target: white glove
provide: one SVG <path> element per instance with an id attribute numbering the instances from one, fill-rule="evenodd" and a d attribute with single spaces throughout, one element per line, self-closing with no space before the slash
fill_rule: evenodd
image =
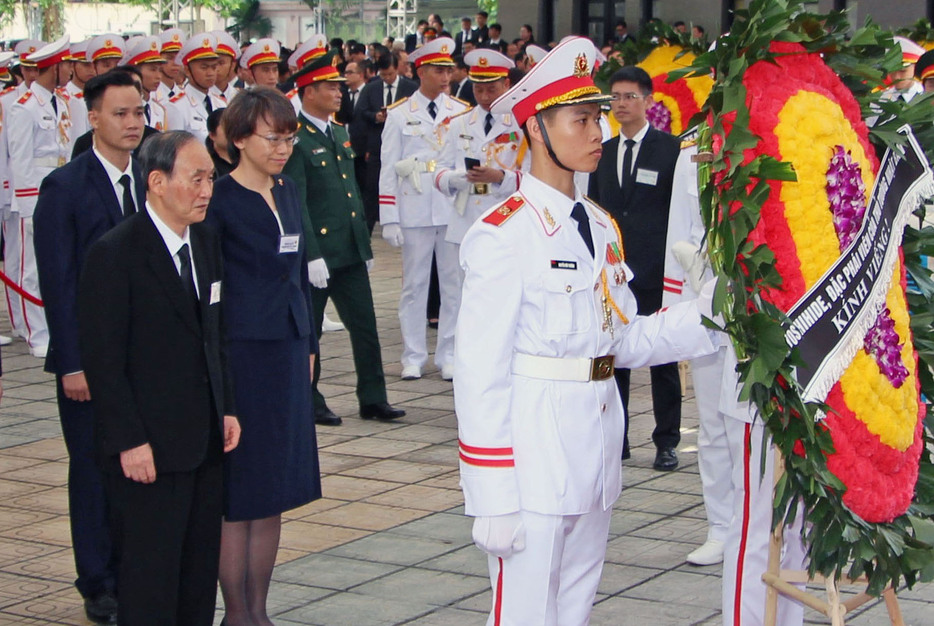
<path id="1" fill-rule="evenodd" d="M 712 278 L 703 285 L 695 302 L 698 311 L 701 315 L 709 318 L 722 327 L 724 321 L 721 314 L 714 315 L 712 309 L 712 302 L 718 278 Z"/>
<path id="2" fill-rule="evenodd" d="M 473 525 L 472 534 L 475 545 L 488 554 L 502 558 L 507 558 L 515 552 L 519 552 L 525 549 L 525 528 L 522 522 L 520 513 L 516 512 L 507 515 L 476 517 Z"/>
<path id="3" fill-rule="evenodd" d="M 368 273 L 371 272 L 375 264 L 375 260 L 372 258 L 366 261 L 365 262 L 365 266 Z"/>
<path id="4" fill-rule="evenodd" d="M 400 227 L 398 223 L 382 224 L 382 238 L 394 247 L 400 247 L 404 242 L 404 238 Z"/>
<path id="5" fill-rule="evenodd" d="M 695 293 L 699 293 L 703 285 L 702 279 L 707 265 L 705 257 L 700 253 L 700 249 L 696 246 L 686 241 L 680 241 L 672 244 L 672 254 L 684 270 L 691 288 Z"/>
<path id="6" fill-rule="evenodd" d="M 325 262 L 323 258 L 317 259 L 308 262 L 308 272 L 309 282 L 315 287 L 321 289 L 326 288 L 329 277 L 329 273 Z"/>
<path id="7" fill-rule="evenodd" d="M 466 172 L 459 171 L 455 171 L 450 174 L 448 181 L 449 189 L 456 191 L 461 191 L 469 189 L 470 184 L 467 178 Z"/>
<path id="8" fill-rule="evenodd" d="M 416 192 L 421 195 L 422 191 L 420 173 L 417 167 L 417 160 L 413 156 L 395 163 L 394 168 L 397 175 L 401 178 L 407 178 Z"/>

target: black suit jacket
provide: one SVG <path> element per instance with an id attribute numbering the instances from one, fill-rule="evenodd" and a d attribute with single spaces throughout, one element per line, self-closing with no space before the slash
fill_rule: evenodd
<path id="1" fill-rule="evenodd" d="M 455 56 L 463 54 L 463 45 L 465 41 L 464 32 L 460 29 L 455 35 L 454 39 L 455 43 L 455 49 L 453 53 Z M 466 39 L 468 41 L 476 37 L 476 29 L 472 29 Z"/>
<path id="2" fill-rule="evenodd" d="M 50 333 L 50 343 L 45 365 L 45 370 L 60 376 L 81 371 L 83 367 L 80 355 L 77 309 L 78 280 L 90 247 L 103 235 L 124 219 L 116 193 L 102 164 L 93 151 L 88 150 L 64 166 L 53 171 L 42 182 L 34 216 L 34 238 L 40 286 Z M 138 206 L 142 207 L 145 196 L 145 186 L 138 163 L 132 164 Z"/>
<path id="3" fill-rule="evenodd" d="M 384 99 L 385 83 L 381 80 L 374 80 L 365 85 L 360 95 L 355 111 L 355 121 L 363 123 L 351 124 L 360 128 L 354 129 L 354 133 L 362 133 L 365 138 L 363 154 L 369 154 L 369 160 L 379 159 L 381 147 L 381 135 L 384 124 L 376 122 L 375 116 L 385 105 Z M 393 94 L 394 102 L 412 95 L 418 88 L 417 83 L 403 76 L 400 76 L 398 85 Z"/>
<path id="4" fill-rule="evenodd" d="M 451 95 L 466 102 L 472 106 L 476 106 L 476 101 L 473 92 L 473 83 L 469 78 L 465 78 L 462 82 L 455 85 L 451 84 Z"/>
<path id="5" fill-rule="evenodd" d="M 640 313 L 650 312 L 645 309 L 659 309 L 664 275 L 664 262 L 669 209 L 674 170 L 680 149 L 679 139 L 650 127 L 641 145 L 633 167 L 634 180 L 641 169 L 646 172 L 645 180 L 656 172 L 657 178 L 654 185 L 638 181 L 629 189 L 621 189 L 617 172 L 617 157 L 620 146 L 620 137 L 613 138 L 604 144 L 604 150 L 596 171 L 590 178 L 589 196 L 610 212 L 619 225 L 623 235 L 626 259 L 635 276 L 630 284 L 640 304 Z M 646 303 L 639 293 L 652 292 L 652 303 Z M 653 304 L 657 294 L 658 304 Z"/>
<path id="6" fill-rule="evenodd" d="M 114 459 L 120 452 L 148 443 L 152 446 L 157 472 L 185 472 L 197 468 L 206 458 L 212 428 L 216 428 L 215 442 L 221 441 L 223 415 L 234 413 L 233 393 L 230 386 L 222 337 L 222 285 L 211 286 L 222 281 L 222 259 L 216 234 L 202 223 L 190 226 L 193 262 L 197 275 L 200 298 L 197 310 L 185 291 L 172 257 L 145 209 L 122 222 L 91 246 L 79 284 L 78 307 L 81 346 L 85 370 L 95 407 L 95 435 L 106 468 L 120 469 Z M 211 304 L 211 292 L 221 297 Z"/>

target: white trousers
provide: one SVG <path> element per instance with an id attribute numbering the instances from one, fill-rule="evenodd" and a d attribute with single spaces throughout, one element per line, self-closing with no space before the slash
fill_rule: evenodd
<path id="1" fill-rule="evenodd" d="M 722 609 L 724 626 L 760 626 L 764 623 L 766 586 L 760 578 L 767 569 L 769 544 L 771 532 L 774 468 L 774 455 L 770 437 L 765 443 L 768 447 L 764 476 L 760 474 L 763 427 L 761 419 L 752 424 L 730 419 L 728 437 L 731 451 L 738 462 L 733 467 L 733 485 L 734 521 L 727 536 L 724 555 Z M 799 516 L 795 523 L 785 527 L 781 564 L 782 569 L 800 570 L 804 568 L 806 550 L 801 540 L 802 514 L 799 508 Z M 800 626 L 803 622 L 803 604 L 780 594 L 778 602 L 777 626 Z"/>
<path id="2" fill-rule="evenodd" d="M 521 510 L 522 520 L 526 529 L 526 548 L 505 559 L 490 556 L 488 560 L 493 594 L 493 606 L 486 626 L 587 626 L 602 572 L 611 515 L 611 509 L 573 516 L 543 515 Z"/>
<path id="3" fill-rule="evenodd" d="M 446 226 L 432 227 L 402 228 L 403 237 L 402 254 L 403 269 L 399 316 L 403 342 L 402 365 L 423 367 L 428 361 L 426 314 L 432 256 L 434 252 L 437 265 L 441 301 L 437 345 L 435 351 L 435 363 L 439 369 L 446 365 L 453 365 L 454 345 L 454 334 L 456 315 L 458 279 L 458 261 L 456 245 L 445 242 Z"/>
<path id="4" fill-rule="evenodd" d="M 716 540 L 725 542 L 733 515 L 733 493 L 731 474 L 734 463 L 727 437 L 727 423 L 736 421 L 719 411 L 719 406 L 724 364 L 725 348 L 721 348 L 713 354 L 691 360 L 691 370 L 695 397 L 699 413 L 698 450 L 698 464 L 702 485 L 702 492 L 708 523 L 708 540 Z"/>
<path id="5" fill-rule="evenodd" d="M 2 226 L 4 245 L 4 274 L 19 286 L 20 278 L 20 269 L 22 252 L 21 221 L 18 214 L 5 211 Z M 4 284 L 4 288 L 7 307 L 14 335 L 26 336 L 21 297 L 12 289 Z"/>
<path id="6" fill-rule="evenodd" d="M 13 251 L 14 255 L 18 253 L 18 275 L 12 275 L 6 270 L 7 275 L 14 279 L 20 287 L 30 295 L 40 298 L 38 273 L 35 254 L 32 217 L 25 218 L 17 217 L 19 238 L 14 237 L 14 244 L 18 249 Z M 18 296 L 19 304 L 19 320 L 23 325 L 18 329 L 31 349 L 42 349 L 47 348 L 49 341 L 49 334 L 43 308 Z"/>

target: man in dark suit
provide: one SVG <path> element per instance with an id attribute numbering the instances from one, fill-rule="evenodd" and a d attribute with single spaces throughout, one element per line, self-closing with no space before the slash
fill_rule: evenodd
<path id="1" fill-rule="evenodd" d="M 469 77 L 469 65 L 464 61 L 464 57 L 455 55 L 454 58 L 455 64 L 450 85 L 450 95 L 465 102 L 471 106 L 476 106 L 476 100 L 473 94 L 473 84 Z"/>
<path id="2" fill-rule="evenodd" d="M 664 264 L 668 215 L 674 171 L 680 148 L 677 138 L 651 128 L 646 119 L 646 110 L 652 102 L 652 80 L 645 71 L 634 66 L 620 68 L 610 79 L 614 115 L 620 124 L 620 135 L 606 143 L 597 171 L 590 177 L 590 196 L 608 210 L 619 224 L 624 238 L 626 259 L 635 276 L 629 285 L 636 298 L 640 315 L 652 314 L 661 308 L 664 276 Z M 657 449 L 654 468 L 661 471 L 675 470 L 679 464 L 676 449 L 680 441 L 681 389 L 677 362 L 650 367 L 655 425 L 653 441 Z M 616 377 L 623 403 L 628 415 L 629 369 L 616 369 Z M 623 458 L 628 458 L 628 437 L 624 442 Z"/>
<path id="3" fill-rule="evenodd" d="M 429 22 L 424 19 L 420 19 L 417 24 L 416 33 L 412 33 L 405 36 L 405 52 L 410 53 L 425 43 L 424 38 L 424 31 L 429 26 Z"/>
<path id="4" fill-rule="evenodd" d="M 378 201 L 379 189 L 380 155 L 382 143 L 381 136 L 386 117 L 386 106 L 411 95 L 418 89 L 417 83 L 400 75 L 398 71 L 398 55 L 383 55 L 377 63 L 379 79 L 366 84 L 355 109 L 354 133 L 363 133 L 363 152 L 366 162 L 366 176 L 362 191 L 368 227 L 371 232 L 379 217 L 379 205 Z"/>
<path id="5" fill-rule="evenodd" d="M 466 16 L 461 19 L 461 29 L 454 36 L 455 43 L 454 56 L 466 54 L 463 48 L 465 42 L 472 40 L 475 36 L 475 31 L 472 27 L 472 19 Z"/>
<path id="6" fill-rule="evenodd" d="M 477 45 L 483 47 L 489 39 L 489 28 L 487 23 L 488 19 L 488 12 L 482 10 L 477 12 L 476 19 L 475 38 L 477 42 Z"/>
<path id="7" fill-rule="evenodd" d="M 223 484 L 222 453 L 237 446 L 240 430 L 234 411 L 223 345 L 221 259 L 217 236 L 202 224 L 211 195 L 213 164 L 205 147 L 191 133 L 176 131 L 150 138 L 140 156 L 147 187 L 146 206 L 99 239 L 89 250 L 78 288 L 78 315 L 83 365 L 95 404 L 95 436 L 121 557 L 118 579 L 118 623 L 139 626 L 162 624 L 209 625 L 213 623 L 219 558 Z"/>
<path id="8" fill-rule="evenodd" d="M 107 623 L 115 616 L 116 552 L 112 546 L 104 488 L 94 453 L 94 406 L 88 389 L 79 342 L 77 307 L 78 280 L 91 244 L 137 209 L 146 195 L 138 165 L 130 156 L 142 137 L 144 122 L 141 97 L 132 78 L 127 73 L 113 72 L 89 79 L 84 92 L 95 146 L 52 173 L 42 183 L 34 217 L 36 253 L 40 284 L 51 341 L 44 369 L 56 375 L 58 404 L 64 439 L 69 453 L 69 508 L 72 539 L 78 576 L 76 585 L 84 599 L 87 616 L 92 620 Z"/>
<path id="9" fill-rule="evenodd" d="M 340 85 L 344 78 L 331 71 L 331 58 L 329 53 L 305 66 L 295 77 L 302 106 L 299 116 L 298 142 L 283 172 L 296 182 L 306 211 L 303 219 L 312 293 L 314 321 L 319 337 L 328 298 L 333 300 L 350 336 L 357 382 L 356 390 L 362 418 L 393 419 L 404 416 L 405 412 L 388 404 L 380 347 L 368 271 L 373 259 L 360 193 L 354 177 L 351 160 L 354 154 L 345 128 L 329 120 L 340 104 Z M 338 425 L 342 420 L 329 409 L 319 387 L 321 360 L 316 358 L 313 375 L 313 394 L 316 424 Z M 319 271 L 311 272 L 316 264 Z"/>

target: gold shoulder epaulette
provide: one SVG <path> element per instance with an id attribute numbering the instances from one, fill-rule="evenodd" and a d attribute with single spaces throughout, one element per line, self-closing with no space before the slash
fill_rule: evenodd
<path id="1" fill-rule="evenodd" d="M 692 147 L 696 145 L 697 143 L 697 139 L 695 138 L 693 139 L 683 140 L 680 145 L 680 149 L 684 149 Z"/>
<path id="2" fill-rule="evenodd" d="M 20 104 L 24 104 L 30 99 L 32 95 L 31 91 L 27 90 L 21 97 L 17 102 Z"/>
<path id="3" fill-rule="evenodd" d="M 391 110 L 397 107 L 408 100 L 410 98 L 406 97 L 399 100 L 398 100 L 387 107 L 386 106 L 387 110 Z"/>
<path id="4" fill-rule="evenodd" d="M 468 108 L 454 115 L 449 117 L 446 121 L 449 123 L 455 119 L 469 113 L 473 110 L 474 107 L 470 106 Z"/>
<path id="5" fill-rule="evenodd" d="M 451 99 L 467 107 L 471 107 L 472 105 L 468 102 L 454 96 L 450 96 Z"/>
<path id="6" fill-rule="evenodd" d="M 515 195 L 508 199 L 498 208 L 487 215 L 482 221 L 495 226 L 500 226 L 513 215 L 525 204 L 525 200 L 521 196 Z"/>

